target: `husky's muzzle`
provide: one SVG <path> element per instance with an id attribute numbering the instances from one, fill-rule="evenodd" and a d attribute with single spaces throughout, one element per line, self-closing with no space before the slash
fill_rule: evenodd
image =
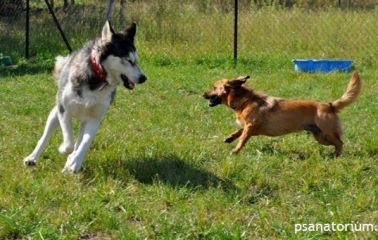
<path id="1" fill-rule="evenodd" d="M 222 101 L 221 97 L 215 94 L 204 93 L 203 96 L 204 98 L 209 100 L 209 107 L 213 107 L 222 103 Z"/>
<path id="2" fill-rule="evenodd" d="M 131 90 L 135 87 L 135 83 L 130 80 L 126 75 L 122 74 L 121 73 L 121 78 L 123 82 L 124 87 Z M 137 84 L 139 84 L 144 83 L 147 79 L 148 78 L 144 75 L 141 75 L 138 80 Z"/>

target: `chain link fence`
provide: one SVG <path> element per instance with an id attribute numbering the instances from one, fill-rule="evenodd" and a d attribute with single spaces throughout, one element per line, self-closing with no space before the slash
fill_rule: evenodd
<path id="1" fill-rule="evenodd" d="M 293 58 L 350 58 L 362 64 L 376 65 L 378 57 L 378 0 L 333 0 L 239 0 L 238 43 L 239 59 L 262 58 L 282 58 L 290 61 Z M 138 27 L 137 40 L 138 53 L 149 59 L 156 59 L 163 62 L 171 59 L 200 62 L 209 59 L 232 61 L 233 56 L 234 26 L 234 1 L 230 0 L 114 0 L 111 19 L 115 29 L 121 30 L 132 21 L 137 22 Z M 82 0 L 49 0 L 68 40 L 73 49 L 81 47 L 84 43 L 100 34 L 108 7 L 108 1 Z M 30 56 L 37 59 L 52 59 L 56 55 L 69 53 L 43 0 L 30 0 Z M 22 59 L 25 53 L 26 0 L 0 0 L 0 53 L 12 56 L 15 60 Z"/>
<path id="2" fill-rule="evenodd" d="M 23 30 L 22 30 L 25 25 L 26 20 L 25 12 L 25 8 L 23 0 L 1 0 L 0 5 L 0 55 L 10 55 L 14 57 L 18 57 L 23 56 L 25 47 L 25 34 Z"/>

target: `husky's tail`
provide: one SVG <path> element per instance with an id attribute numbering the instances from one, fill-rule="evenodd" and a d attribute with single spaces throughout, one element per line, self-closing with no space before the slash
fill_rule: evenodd
<path id="1" fill-rule="evenodd" d="M 63 68 L 67 62 L 67 61 L 69 57 L 67 56 L 65 57 L 61 56 L 57 56 L 55 60 L 55 65 L 53 73 L 55 80 L 58 82 L 59 77 Z"/>
<path id="2" fill-rule="evenodd" d="M 346 90 L 344 94 L 340 98 L 336 100 L 331 103 L 331 104 L 337 112 L 338 111 L 354 102 L 356 100 L 360 93 L 361 87 L 361 80 L 357 71 L 353 72 L 353 73 Z"/>

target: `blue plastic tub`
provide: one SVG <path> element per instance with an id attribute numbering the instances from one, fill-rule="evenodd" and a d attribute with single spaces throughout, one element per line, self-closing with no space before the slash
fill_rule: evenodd
<path id="1" fill-rule="evenodd" d="M 353 63 L 351 60 L 333 59 L 293 59 L 292 62 L 294 63 L 294 67 L 296 71 L 311 72 L 322 72 L 341 71 L 350 71 Z"/>

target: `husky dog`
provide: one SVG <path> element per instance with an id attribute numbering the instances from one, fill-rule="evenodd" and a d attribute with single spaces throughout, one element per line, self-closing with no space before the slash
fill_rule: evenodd
<path id="1" fill-rule="evenodd" d="M 33 152 L 23 160 L 26 166 L 31 166 L 35 165 L 37 160 L 47 145 L 51 135 L 60 125 L 63 135 L 63 142 L 59 148 L 59 152 L 69 155 L 62 173 L 71 173 L 79 171 L 85 156 L 104 116 L 112 102 L 115 95 L 117 85 L 121 83 L 128 89 L 133 89 L 135 85 L 145 82 L 147 78 L 137 64 L 137 59 L 136 49 L 134 45 L 134 37 L 136 33 L 136 25 L 134 22 L 122 32 L 115 33 L 108 20 L 103 27 L 101 37 L 93 41 L 88 42 L 84 47 L 65 57 L 57 56 L 54 72 L 58 87 L 56 105 L 49 114 L 43 134 Z M 78 137 L 75 144 L 74 140 L 72 126 L 72 118 L 77 118 L 80 122 L 80 127 Z"/>

